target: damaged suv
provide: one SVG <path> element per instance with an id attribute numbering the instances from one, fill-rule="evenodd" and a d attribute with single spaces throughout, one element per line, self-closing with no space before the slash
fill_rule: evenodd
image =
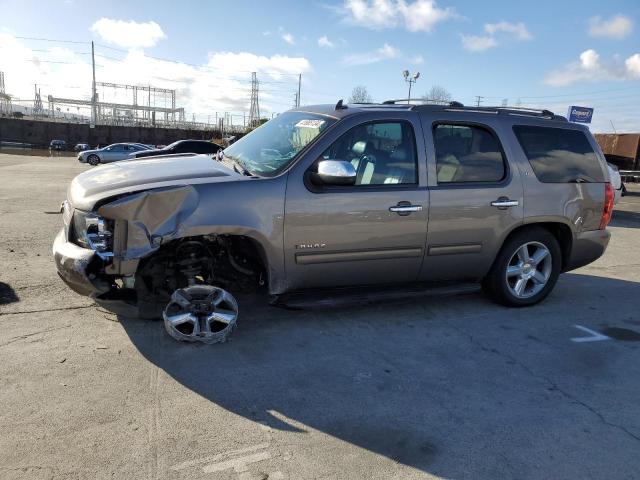
<path id="1" fill-rule="evenodd" d="M 530 306 L 544 299 L 553 288 L 560 273 L 588 264 L 604 254 L 610 235 L 606 228 L 612 213 L 613 194 L 603 154 L 587 129 L 550 112 L 481 107 L 413 105 L 390 102 L 379 105 L 311 106 L 281 114 L 219 153 L 216 158 L 199 155 L 162 157 L 110 164 L 82 173 L 72 181 L 64 207 L 64 227 L 55 240 L 53 251 L 59 275 L 71 288 L 113 311 L 147 318 L 164 317 L 168 333 L 180 340 L 223 342 L 237 323 L 237 293 L 261 289 L 275 297 L 294 291 L 330 287 L 446 281 L 479 281 L 490 298 L 513 307 Z"/>

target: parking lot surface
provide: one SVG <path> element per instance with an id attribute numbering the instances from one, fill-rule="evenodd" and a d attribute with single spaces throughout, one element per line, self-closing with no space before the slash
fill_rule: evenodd
<path id="1" fill-rule="evenodd" d="M 228 343 L 212 346 L 177 343 L 165 333 L 161 322 L 119 318 L 69 290 L 56 276 L 50 246 L 62 222 L 58 211 L 72 177 L 88 168 L 72 158 L 0 155 L 0 479 L 418 479 L 429 478 L 467 479 L 626 479 L 639 478 L 640 453 L 640 189 L 635 188 L 619 204 L 612 220 L 612 241 L 604 257 L 588 267 L 562 275 L 553 294 L 540 305 L 525 309 L 508 309 L 489 302 L 476 289 L 361 295 L 346 300 L 299 303 L 288 309 L 270 307 L 257 299 L 242 305 L 238 328 Z"/>

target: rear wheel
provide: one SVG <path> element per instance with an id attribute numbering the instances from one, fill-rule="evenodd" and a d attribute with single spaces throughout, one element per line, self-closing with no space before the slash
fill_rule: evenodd
<path id="1" fill-rule="evenodd" d="M 553 234 L 542 228 L 534 227 L 517 233 L 507 240 L 497 257 L 489 273 L 483 282 L 483 289 L 494 300 L 501 304 L 513 307 L 521 307 L 533 305 L 543 300 L 553 289 L 560 273 L 562 254 L 557 240 Z"/>
<path id="2" fill-rule="evenodd" d="M 89 156 L 87 160 L 90 165 L 95 166 L 99 164 L 100 162 L 100 158 L 96 155 L 93 154 Z"/>

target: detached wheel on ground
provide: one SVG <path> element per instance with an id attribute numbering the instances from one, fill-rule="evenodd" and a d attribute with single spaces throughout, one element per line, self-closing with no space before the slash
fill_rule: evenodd
<path id="1" fill-rule="evenodd" d="M 92 155 L 94 154 L 90 155 L 89 156 L 87 160 L 90 165 L 95 166 L 99 164 L 100 162 L 100 158 L 96 155 Z"/>
<path id="2" fill-rule="evenodd" d="M 191 342 L 201 342 L 210 344 L 225 342 L 236 326 L 238 314 L 238 305 L 236 300 L 229 292 L 217 287 L 206 285 L 195 285 L 176 290 L 173 294 L 169 303 L 163 313 L 165 327 L 168 333 L 176 340 Z"/>
<path id="3" fill-rule="evenodd" d="M 560 273 L 562 256 L 559 244 L 554 235 L 544 228 L 532 227 L 515 234 L 505 242 L 489 273 L 482 283 L 484 291 L 495 301 L 504 305 L 514 307 L 523 307 L 533 305 L 543 300 L 553 289 Z"/>

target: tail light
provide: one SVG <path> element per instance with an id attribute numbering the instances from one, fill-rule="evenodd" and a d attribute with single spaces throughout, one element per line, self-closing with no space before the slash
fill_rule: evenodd
<path id="1" fill-rule="evenodd" d="M 599 229 L 604 230 L 610 222 L 612 216 L 614 205 L 614 191 L 613 187 L 611 183 L 605 183 L 605 199 Z"/>

